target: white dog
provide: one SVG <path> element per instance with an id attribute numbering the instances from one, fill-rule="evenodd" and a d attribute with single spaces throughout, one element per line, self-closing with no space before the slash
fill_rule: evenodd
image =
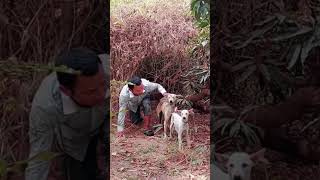
<path id="1" fill-rule="evenodd" d="M 184 131 L 186 132 L 186 136 L 187 144 L 188 148 L 190 148 L 190 144 L 189 125 L 189 114 L 192 113 L 193 113 L 193 109 L 187 110 L 177 110 L 177 108 L 175 108 L 175 109 L 171 116 L 170 131 L 170 138 L 172 137 L 173 125 L 178 135 L 178 138 L 179 150 L 182 150 L 182 136 Z"/>
<path id="2" fill-rule="evenodd" d="M 250 180 L 251 178 L 251 172 L 252 168 L 255 164 L 256 161 L 260 161 L 268 164 L 269 162 L 264 157 L 265 149 L 261 149 L 261 150 L 250 155 L 244 152 L 236 152 L 234 153 L 229 157 L 225 155 L 217 154 L 217 159 L 219 159 L 222 161 L 226 162 L 227 170 L 228 173 L 223 172 L 220 168 L 213 164 L 211 166 L 212 170 L 211 175 L 211 179 L 228 180 Z"/>

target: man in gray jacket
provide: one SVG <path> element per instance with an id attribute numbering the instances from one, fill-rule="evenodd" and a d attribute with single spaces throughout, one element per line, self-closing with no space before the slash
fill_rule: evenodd
<path id="1" fill-rule="evenodd" d="M 160 84 L 148 81 L 148 80 L 135 76 L 128 80 L 128 84 L 123 87 L 120 93 L 119 102 L 118 127 L 117 125 L 118 136 L 124 136 L 125 118 L 125 114 L 127 109 L 129 110 L 132 123 L 137 124 L 144 123 L 145 132 L 143 133 L 147 136 L 153 136 L 154 134 L 152 129 L 151 114 L 150 93 L 156 90 L 164 96 L 167 94 L 166 90 Z M 140 112 L 143 107 L 143 113 L 144 115 L 142 119 Z"/>
<path id="2" fill-rule="evenodd" d="M 29 131 L 30 145 L 30 157 L 44 151 L 55 151 L 62 152 L 65 156 L 64 166 L 66 171 L 66 176 L 68 180 L 93 180 L 97 179 L 97 163 L 96 150 L 98 139 L 98 134 L 101 130 L 103 125 L 104 117 L 107 111 L 107 86 L 106 82 L 107 74 L 107 60 L 105 55 L 100 57 L 90 50 L 82 48 L 75 48 L 61 54 L 56 61 L 56 66 L 63 66 L 80 72 L 82 74 L 74 74 L 59 72 L 54 72 L 47 76 L 42 82 L 33 100 L 30 115 Z M 34 161 L 29 163 L 25 173 L 26 180 L 46 180 L 48 177 L 50 162 L 38 161 Z"/>

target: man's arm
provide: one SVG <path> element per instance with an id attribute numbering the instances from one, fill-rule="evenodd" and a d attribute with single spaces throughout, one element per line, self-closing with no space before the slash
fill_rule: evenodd
<path id="1" fill-rule="evenodd" d="M 119 101 L 119 110 L 118 117 L 117 130 L 118 132 L 122 132 L 124 130 L 125 124 L 125 116 L 126 112 L 125 112 L 127 108 L 128 98 L 128 97 L 121 95 L 120 94 Z"/>
<path id="2" fill-rule="evenodd" d="M 147 81 L 147 85 L 153 90 L 157 89 L 158 91 L 159 92 L 163 95 L 165 95 L 166 92 L 167 94 L 167 92 L 163 86 L 157 83 L 151 82 L 147 80 L 145 81 Z"/>
<path id="3" fill-rule="evenodd" d="M 32 157 L 43 151 L 51 151 L 54 136 L 52 123 L 54 122 L 49 120 L 53 118 L 49 114 L 38 108 L 32 108 L 31 113 L 30 111 L 29 134 L 30 150 L 29 157 Z M 29 163 L 25 173 L 25 180 L 47 180 L 50 166 L 50 162 L 42 161 L 35 161 L 37 160 L 29 162 Z"/>

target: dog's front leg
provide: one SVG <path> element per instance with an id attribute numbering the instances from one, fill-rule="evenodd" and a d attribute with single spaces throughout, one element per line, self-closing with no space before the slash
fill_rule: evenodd
<path id="1" fill-rule="evenodd" d="M 182 151 L 182 131 L 178 131 L 178 140 L 179 150 Z"/>
<path id="2" fill-rule="evenodd" d="M 173 126 L 174 122 L 173 124 L 173 119 L 171 119 L 170 128 L 170 135 L 169 139 L 173 138 L 172 137 L 172 130 Z"/>
<path id="3" fill-rule="evenodd" d="M 167 131 L 167 120 L 165 115 L 164 124 L 164 137 L 162 138 L 166 139 L 167 137 L 167 133 L 166 135 Z"/>

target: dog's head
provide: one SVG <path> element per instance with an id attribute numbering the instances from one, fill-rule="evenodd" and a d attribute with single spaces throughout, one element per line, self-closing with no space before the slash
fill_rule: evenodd
<path id="1" fill-rule="evenodd" d="M 267 163 L 269 162 L 264 158 L 264 155 L 265 149 L 263 149 L 255 153 L 249 155 L 249 154 L 242 152 L 237 152 L 233 153 L 230 157 L 223 156 L 227 163 L 226 164 L 229 176 L 230 176 L 230 180 L 250 180 L 251 172 L 252 168 L 254 165 L 256 161 L 261 161 Z M 217 155 L 218 159 L 220 158 Z"/>
<path id="2" fill-rule="evenodd" d="M 168 101 L 170 105 L 175 105 L 177 101 L 178 98 L 183 98 L 183 96 L 181 95 L 174 94 L 168 93 L 166 96 Z"/>
<path id="3" fill-rule="evenodd" d="M 227 164 L 228 174 L 229 174 L 231 179 L 234 180 L 249 180 L 250 178 L 251 170 L 253 166 L 253 162 L 250 156 L 246 153 L 243 153 L 239 152 L 231 155 L 229 159 Z"/>
<path id="4" fill-rule="evenodd" d="M 173 94 L 168 94 L 167 97 L 168 101 L 170 105 L 175 105 L 177 99 L 177 95 Z"/>
<path id="5" fill-rule="evenodd" d="M 194 109 L 184 110 L 179 110 L 178 111 L 177 106 L 174 111 L 180 113 L 181 116 L 184 123 L 188 123 L 189 119 L 189 115 L 193 113 L 194 113 L 193 110 Z"/>

